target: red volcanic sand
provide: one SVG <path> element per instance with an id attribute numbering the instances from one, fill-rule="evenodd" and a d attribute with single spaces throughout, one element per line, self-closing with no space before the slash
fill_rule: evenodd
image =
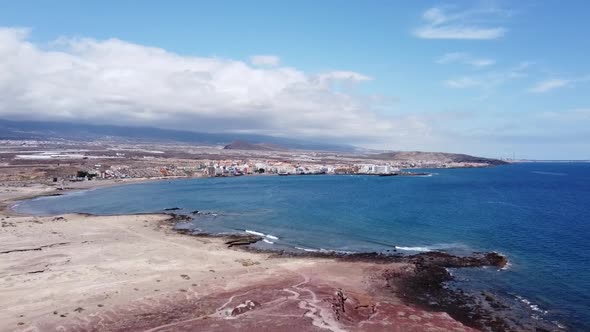
<path id="1" fill-rule="evenodd" d="M 227 239 L 181 235 L 171 229 L 170 215 L 97 216 L 72 214 L 56 217 L 7 217 L 0 236 L 0 286 L 0 331 L 221 331 L 233 330 L 256 331 L 311 331 L 320 330 L 343 331 L 472 331 L 444 313 L 430 312 L 405 304 L 402 300 L 411 291 L 406 286 L 408 279 L 429 283 L 434 280 L 414 277 L 445 269 L 425 269 L 434 262 L 454 266 L 472 266 L 481 262 L 438 255 L 420 256 L 404 261 L 370 255 L 343 257 L 289 257 L 227 249 Z M 249 242 L 249 238 L 232 238 L 233 244 Z"/>
<path id="2" fill-rule="evenodd" d="M 336 262 L 329 262 L 312 268 L 301 268 L 269 277 L 256 283 L 228 291 L 217 292 L 204 296 L 199 296 L 200 289 L 196 288 L 185 291 L 140 299 L 123 306 L 77 318 L 61 328 L 73 331 L 223 331 L 231 330 L 250 331 L 345 331 L 475 331 L 450 318 L 449 314 L 428 312 L 407 306 L 399 302 L 380 276 L 388 269 L 387 265 L 379 264 Z M 54 330 L 57 325 L 45 325 L 41 329 Z M 348 278 L 343 272 L 349 270 Z"/>

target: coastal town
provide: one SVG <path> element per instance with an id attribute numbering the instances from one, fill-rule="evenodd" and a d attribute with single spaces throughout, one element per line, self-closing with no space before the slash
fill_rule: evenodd
<path id="1" fill-rule="evenodd" d="M 412 169 L 486 167 L 495 164 L 487 160 L 458 160 L 451 154 L 414 153 L 413 155 L 393 155 L 370 153 L 341 153 L 325 151 L 281 150 L 264 151 L 227 149 L 222 146 L 196 146 L 177 144 L 134 144 L 114 142 L 97 142 L 85 143 L 77 142 L 33 141 L 4 140 L 0 144 L 0 176 L 4 183 L 28 181 L 61 183 L 69 181 L 99 180 L 108 179 L 222 177 L 261 175 L 375 175 L 384 176 L 407 175 L 424 175 Z"/>
<path id="2" fill-rule="evenodd" d="M 252 176 L 289 176 L 295 179 L 307 175 L 403 176 L 424 174 L 421 169 L 461 167 L 490 167 L 501 161 L 456 154 L 409 152 L 400 153 L 315 151 L 287 149 L 260 150 L 228 149 L 227 145 L 201 146 L 177 143 L 133 143 L 116 141 L 81 141 L 0 140 L 0 173 L 1 265 L 6 272 L 0 276 L 0 287 L 7 295 L 0 304 L 7 309 L 0 314 L 4 326 L 16 327 L 18 331 L 39 330 L 88 330 L 99 324 L 105 331 L 142 330 L 169 325 L 180 331 L 218 324 L 225 330 L 239 329 L 254 330 L 261 324 L 283 330 L 282 322 L 268 317 L 289 315 L 292 324 L 302 330 L 314 330 L 318 326 L 341 330 L 382 330 L 383 326 L 394 325 L 406 330 L 415 330 L 423 324 L 434 324 L 443 330 L 474 331 L 470 326 L 479 327 L 495 324 L 504 327 L 514 323 L 492 313 L 487 320 L 457 320 L 444 312 L 446 307 L 438 307 L 436 315 L 420 308 L 413 298 L 420 298 L 423 291 L 405 282 L 414 280 L 439 285 L 443 279 L 421 280 L 414 271 L 419 266 L 430 272 L 422 274 L 446 277 L 435 272 L 441 267 L 482 266 L 501 267 L 507 263 L 505 257 L 492 253 L 462 258 L 450 255 L 388 256 L 387 264 L 382 263 L 383 256 L 351 256 L 349 263 L 342 257 L 304 251 L 300 256 L 275 257 L 273 253 L 252 252 L 245 247 L 261 239 L 257 234 L 249 233 L 224 236 L 188 236 L 175 226 L 184 217 L 165 209 L 163 213 L 130 215 L 96 216 L 84 214 L 66 214 L 47 217 L 20 215 L 11 208 L 21 200 L 42 196 L 56 196 L 69 191 L 161 179 Z M 464 304 L 466 315 L 494 300 L 478 299 L 458 299 Z M 424 257 L 437 262 L 429 266 L 415 265 L 414 260 Z M 456 300 L 453 293 L 444 293 L 438 301 Z M 389 294 L 389 285 L 404 291 Z M 419 317 L 420 321 L 400 316 L 400 311 L 411 317 Z M 184 321 L 192 322 L 187 329 L 181 328 Z M 336 278 L 348 270 L 346 279 Z M 382 276 L 367 284 L 367 278 L 374 280 L 374 275 Z M 33 295 L 29 289 L 40 289 Z M 151 315 L 151 311 L 165 314 Z"/>
<path id="3" fill-rule="evenodd" d="M 304 332 L 320 326 L 335 330 L 388 331 L 390 326 L 399 326 L 401 330 L 420 330 L 425 323 L 445 331 L 503 330 L 533 330 L 543 322 L 519 320 L 520 316 L 484 309 L 491 307 L 506 307 L 505 301 L 490 293 L 471 297 L 450 291 L 440 292 L 440 285 L 451 277 L 444 268 L 488 266 L 500 269 L 507 264 L 507 257 L 492 252 L 463 257 L 437 252 L 425 252 L 414 255 L 344 254 L 305 251 L 277 256 L 276 252 L 259 252 L 247 246 L 261 239 L 255 232 L 229 235 L 190 235 L 175 226 L 187 217 L 171 212 L 179 208 L 169 208 L 159 213 L 103 216 L 76 213 L 47 216 L 21 215 L 11 208 L 21 200 L 107 186 L 161 179 L 250 176 L 266 176 L 345 175 L 368 176 L 421 175 L 422 169 L 487 167 L 499 165 L 501 161 L 456 154 L 411 152 L 397 153 L 227 149 L 223 146 L 206 146 L 109 142 L 23 141 L 0 141 L 0 255 L 0 264 L 5 272 L 0 277 L 0 287 L 7 296 L 0 302 L 6 309 L 0 313 L 4 326 L 15 327 L 17 331 L 54 330 L 91 330 L 98 325 L 105 331 L 146 330 L 162 327 L 182 331 L 206 328 L 214 324 L 224 330 L 255 330 L 261 325 L 284 331 L 284 322 L 273 317 L 289 317 L 289 324 Z"/>

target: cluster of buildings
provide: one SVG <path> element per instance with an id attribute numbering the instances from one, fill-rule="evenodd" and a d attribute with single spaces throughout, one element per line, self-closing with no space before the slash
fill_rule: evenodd
<path id="1" fill-rule="evenodd" d="M 317 174 L 325 174 L 334 173 L 335 168 L 331 166 L 311 164 L 308 165 L 296 164 L 285 162 L 252 161 L 243 163 L 211 162 L 203 168 L 203 176 L 236 176 L 252 174 L 267 174 L 290 175 Z"/>
<path id="2" fill-rule="evenodd" d="M 337 174 L 363 174 L 372 175 L 395 174 L 401 170 L 390 165 L 364 164 L 349 165 L 345 164 L 332 165 L 314 164 L 305 164 L 277 161 L 247 160 L 248 161 L 221 160 L 219 161 L 200 161 L 191 165 L 180 166 L 171 164 L 146 166 L 116 165 L 106 166 L 98 164 L 78 171 L 76 175 L 70 176 L 70 180 L 101 179 L 141 178 L 162 177 L 212 177 L 237 176 L 257 174 L 294 175 Z"/>
<path id="3" fill-rule="evenodd" d="M 391 166 L 387 164 L 385 165 L 366 164 L 360 166 L 358 173 L 365 174 L 392 174 L 400 172 L 400 168 Z"/>
<path id="4" fill-rule="evenodd" d="M 399 157 L 380 154 L 353 154 L 329 152 L 283 151 L 258 151 L 226 150 L 214 147 L 167 145 L 143 145 L 102 142 L 83 144 L 78 142 L 22 141 L 0 141 L 0 166 L 4 166 L 0 181 L 25 181 L 37 179 L 43 179 L 55 182 L 66 180 L 79 181 L 91 179 L 157 178 L 176 177 L 217 177 L 259 174 L 284 175 L 343 174 L 378 175 L 403 175 L 408 173 L 401 170 L 415 168 L 442 168 L 485 167 L 489 165 L 482 160 L 455 162 L 443 155 L 431 155 L 427 153 Z"/>
<path id="5" fill-rule="evenodd" d="M 127 165 L 117 165 L 105 166 L 98 164 L 91 167 L 84 167 L 79 169 L 76 173 L 69 176 L 68 179 L 74 181 L 79 181 L 91 179 L 114 179 L 137 178 L 171 177 L 187 177 L 195 175 L 195 167 L 180 167 L 172 165 L 156 166 L 146 166 L 142 167 Z"/>

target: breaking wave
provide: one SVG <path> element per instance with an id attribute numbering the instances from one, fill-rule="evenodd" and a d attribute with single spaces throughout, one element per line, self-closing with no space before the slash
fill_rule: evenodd
<path id="1" fill-rule="evenodd" d="M 259 232 L 251 230 L 245 230 L 246 233 L 255 235 L 260 236 L 264 238 L 263 241 L 267 243 L 273 244 L 274 242 L 275 241 L 280 239 L 276 236 L 270 234 L 266 234 Z"/>
<path id="2" fill-rule="evenodd" d="M 246 233 L 260 236 L 264 237 L 265 235 L 265 234 L 258 232 L 250 230 L 245 230 Z"/>
<path id="3" fill-rule="evenodd" d="M 469 251 L 470 249 L 469 247 L 463 244 L 459 243 L 452 243 L 450 244 L 439 244 L 428 246 L 393 246 L 397 250 L 405 251 L 420 252 L 441 251 L 454 250 L 465 251 Z"/>
<path id="4" fill-rule="evenodd" d="M 395 249 L 398 250 L 407 251 L 426 252 L 427 252 L 434 250 L 428 247 L 409 247 L 399 246 L 395 246 Z"/>
<path id="5" fill-rule="evenodd" d="M 307 252 L 311 252 L 330 253 L 334 253 L 347 255 L 357 253 L 353 251 L 339 250 L 331 250 L 320 248 L 321 249 L 316 249 L 299 247 L 295 247 L 295 249 L 301 250 Z"/>
<path id="6" fill-rule="evenodd" d="M 529 300 L 519 295 L 515 295 L 515 296 L 520 302 L 525 304 L 526 305 L 533 311 L 543 314 L 547 314 L 549 312 L 546 310 L 544 310 L 539 307 L 539 305 L 535 304 L 534 304 Z"/>
<path id="7" fill-rule="evenodd" d="M 296 249 L 308 252 L 318 252 L 321 250 L 317 249 L 305 248 L 299 247 L 295 247 Z"/>

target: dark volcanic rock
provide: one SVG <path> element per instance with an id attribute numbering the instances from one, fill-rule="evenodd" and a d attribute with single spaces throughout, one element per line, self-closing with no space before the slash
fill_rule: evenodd
<path id="1" fill-rule="evenodd" d="M 555 330 L 555 326 L 546 321 L 530 319 L 521 309 L 509 305 L 497 297 L 487 292 L 469 293 L 449 286 L 448 282 L 453 279 L 447 268 L 457 268 L 491 266 L 501 268 L 507 264 L 506 257 L 497 253 L 477 253 L 471 256 L 463 257 L 454 256 L 446 253 L 430 252 L 408 257 L 409 261 L 414 263 L 415 269 L 412 273 L 401 275 L 385 275 L 385 279 L 392 285 L 398 285 L 398 294 L 407 303 L 416 304 L 426 309 L 445 312 L 455 319 L 468 326 L 484 331 L 545 331 Z"/>
<path id="2" fill-rule="evenodd" d="M 414 257 L 416 266 L 414 273 L 402 276 L 401 281 L 399 276 L 384 276 L 392 285 L 398 285 L 398 292 L 401 298 L 408 303 L 417 304 L 423 307 L 433 310 L 446 312 L 455 319 L 471 327 L 487 331 L 510 331 L 511 329 L 507 322 L 503 320 L 501 316 L 497 316 L 486 310 L 476 302 L 473 298 L 466 294 L 461 290 L 451 290 L 444 285 L 453 278 L 446 269 L 446 268 L 438 264 L 448 263 L 455 265 L 459 262 L 446 258 L 442 260 L 428 259 L 433 257 Z"/>
<path id="3" fill-rule="evenodd" d="M 240 304 L 234 308 L 231 312 L 231 316 L 237 316 L 244 313 L 254 309 L 260 306 L 260 303 L 250 300 L 246 300 L 245 302 Z"/>
<path id="4" fill-rule="evenodd" d="M 458 268 L 461 267 L 473 267 L 492 266 L 502 268 L 507 264 L 507 258 L 504 256 L 494 252 L 484 253 L 476 253 L 471 256 L 457 256 L 441 252 L 426 252 L 409 257 L 412 263 L 424 265 L 425 264 L 434 265 L 444 267 Z"/>
<path id="5" fill-rule="evenodd" d="M 228 247 L 238 246 L 243 246 L 255 243 L 262 240 L 262 237 L 260 236 L 255 235 L 251 234 L 238 234 L 236 235 L 231 235 L 227 237 L 228 239 L 225 243 L 226 245 L 227 243 Z"/>
<path id="6" fill-rule="evenodd" d="M 389 254 L 374 252 L 348 253 L 332 252 L 312 252 L 276 251 L 253 248 L 246 248 L 252 251 L 271 252 L 278 256 L 285 257 L 304 257 L 335 258 L 343 261 L 352 262 L 357 261 L 377 263 L 410 263 L 418 265 L 422 265 L 437 266 L 445 268 L 476 267 L 492 266 L 500 268 L 504 267 L 507 263 L 507 258 L 500 254 L 494 252 L 486 253 L 476 253 L 470 256 L 456 256 L 451 254 L 440 252 L 430 252 L 407 256 L 399 253 Z"/>
<path id="7" fill-rule="evenodd" d="M 271 253 L 277 257 L 307 257 L 336 259 L 345 262 L 364 262 L 380 264 L 401 263 L 409 263 L 407 270 L 385 272 L 382 276 L 391 290 L 408 305 L 436 312 L 445 312 L 454 319 L 470 327 L 484 331 L 550 331 L 556 329 L 547 322 L 532 320 L 510 304 L 492 293 L 467 293 L 460 289 L 455 289 L 449 283 L 453 278 L 446 268 L 463 268 L 488 266 L 499 268 L 506 266 L 507 258 L 501 254 L 493 252 L 483 253 L 475 253 L 470 256 L 458 256 L 441 252 L 427 252 L 414 255 L 390 254 L 373 252 L 348 254 L 336 252 L 317 252 L 277 251 L 255 248 L 248 245 L 261 241 L 262 237 L 251 234 L 238 234 L 227 236 L 221 236 L 229 247 L 237 246 L 250 251 Z M 354 299 L 340 290 L 325 298 L 329 304 L 336 319 L 344 324 L 351 324 L 375 316 L 376 311 L 385 309 L 369 303 L 356 303 Z M 258 309 L 256 305 L 247 304 L 234 311 L 231 315 L 239 315 L 254 308 Z M 212 235 L 200 234 L 199 236 L 221 237 L 219 235 Z M 388 315 L 379 319 L 392 319 Z"/>
<path id="8" fill-rule="evenodd" d="M 181 222 L 191 221 L 192 219 L 190 216 L 181 214 L 169 213 L 167 214 L 171 217 L 166 222 L 172 225 Z"/>

